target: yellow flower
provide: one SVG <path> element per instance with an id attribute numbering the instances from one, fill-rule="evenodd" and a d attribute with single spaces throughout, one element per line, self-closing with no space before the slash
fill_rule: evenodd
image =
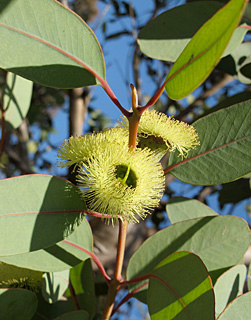
<path id="1" fill-rule="evenodd" d="M 118 215 L 123 219 L 127 221 L 138 221 L 136 216 L 144 218 L 147 212 L 157 206 L 164 190 L 164 176 L 162 168 L 153 154 L 149 149 L 143 149 L 130 150 L 126 145 L 112 144 L 108 142 L 103 150 L 97 149 L 95 153 L 79 168 L 77 179 L 79 186 L 83 191 L 84 197 L 88 208 L 103 214 L 112 215 L 112 222 Z"/>
<path id="2" fill-rule="evenodd" d="M 139 123 L 138 132 L 139 139 L 141 148 L 147 147 L 154 151 L 159 158 L 163 157 L 166 152 L 178 150 L 181 156 L 182 157 L 186 157 L 189 150 L 194 148 L 199 145 L 198 136 L 195 130 L 192 126 L 174 119 L 172 117 L 168 117 L 164 114 L 153 110 L 152 111 L 146 110 L 142 115 Z M 118 126 L 128 128 L 128 121 L 124 116 Z"/>
<path id="3" fill-rule="evenodd" d="M 96 211 L 104 215 L 112 215 L 112 224 L 119 216 L 126 221 L 138 221 L 136 216 L 144 218 L 147 212 L 157 206 L 164 190 L 164 172 L 155 155 L 150 149 L 144 149 L 136 148 L 136 150 L 129 149 L 128 144 L 128 130 L 121 128 L 115 128 L 96 134 L 91 134 L 75 138 L 72 137 L 64 142 L 58 152 L 59 162 L 59 166 L 64 167 L 74 165 L 78 168 L 77 182 L 83 194 L 88 210 Z"/>
<path id="4" fill-rule="evenodd" d="M 62 144 L 58 151 L 58 157 L 60 160 L 56 163 L 60 167 L 68 167 L 72 165 L 77 165 L 88 159 L 94 153 L 98 150 L 104 149 L 107 143 L 115 143 L 123 145 L 128 145 L 128 130 L 124 129 L 122 130 L 119 128 L 112 128 L 114 129 L 107 130 L 103 132 L 90 134 L 82 136 L 76 137 L 71 137 Z"/>

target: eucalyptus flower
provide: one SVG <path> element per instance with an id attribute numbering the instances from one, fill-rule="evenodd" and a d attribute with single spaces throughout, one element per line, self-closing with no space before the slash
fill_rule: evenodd
<path id="1" fill-rule="evenodd" d="M 123 219 L 127 221 L 138 221 L 137 217 L 144 218 L 147 212 L 157 206 L 164 190 L 164 176 L 162 167 L 149 149 L 140 149 L 132 150 L 125 146 L 107 144 L 103 151 L 96 151 L 90 159 L 79 168 L 77 179 L 79 186 L 83 191 L 84 197 L 88 208 L 103 214 L 111 215 L 116 219 L 118 215 Z"/>
<path id="2" fill-rule="evenodd" d="M 97 134 L 93 134 L 75 138 L 71 138 L 63 143 L 57 156 L 61 159 L 60 166 L 69 166 L 73 164 L 78 165 L 77 183 L 81 190 L 88 209 L 112 217 L 112 223 L 119 217 L 126 221 L 138 221 L 137 217 L 144 218 L 148 212 L 157 206 L 164 190 L 164 174 L 163 169 L 150 149 L 144 149 L 137 148 L 133 150 L 128 147 L 128 135 L 127 130 L 120 128 L 116 128 Z"/>
<path id="3" fill-rule="evenodd" d="M 60 159 L 57 164 L 60 168 L 69 167 L 73 165 L 77 165 L 81 163 L 86 161 L 96 150 L 103 150 L 106 146 L 107 143 L 114 143 L 122 145 L 128 145 L 128 130 L 124 129 L 122 130 L 118 128 L 114 128 L 107 131 L 96 133 L 75 137 L 71 137 L 64 142 L 61 146 L 58 151 L 58 158 Z"/>
<path id="4" fill-rule="evenodd" d="M 194 149 L 198 144 L 199 146 L 198 136 L 193 126 L 187 124 L 181 121 L 176 120 L 171 117 L 169 117 L 162 113 L 154 110 L 150 111 L 146 110 L 142 115 L 140 120 L 138 129 L 139 143 L 141 148 L 145 148 L 147 147 L 154 151 L 157 155 L 160 158 L 164 156 L 167 151 L 172 152 L 176 150 L 179 152 L 181 157 L 186 157 L 189 150 Z M 128 128 L 128 123 L 127 118 L 123 117 L 119 124 L 120 127 Z"/>

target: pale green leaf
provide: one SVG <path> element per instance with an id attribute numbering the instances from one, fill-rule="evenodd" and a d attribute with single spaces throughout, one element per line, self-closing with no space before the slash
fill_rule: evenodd
<path id="1" fill-rule="evenodd" d="M 186 220 L 207 216 L 214 216 L 218 214 L 209 207 L 197 200 L 181 197 L 174 197 L 169 200 L 167 205 L 166 206 L 166 210 L 169 218 L 172 224 Z"/>
<path id="2" fill-rule="evenodd" d="M 80 225 L 74 231 L 70 236 L 65 239 L 68 243 L 61 241 L 50 247 L 43 249 L 27 253 L 9 256 L 1 256 L 0 261 L 22 267 L 45 272 L 53 272 L 66 270 L 71 268 L 77 265 L 81 262 L 89 258 L 88 254 L 80 249 L 80 247 L 92 253 L 92 234 L 91 229 L 85 218 Z M 74 247 L 75 244 L 78 247 Z"/>
<path id="3" fill-rule="evenodd" d="M 0 256 L 11 255 L 33 251 L 48 247 L 62 240 L 71 234 L 83 219 L 82 211 L 86 209 L 83 199 L 77 187 L 68 181 L 48 175 L 35 175 L 30 175 L 1 180 L 0 183 L 0 200 L 1 204 L 0 215 L 1 222 L 0 227 L 1 238 L 0 245 Z"/>
<path id="4" fill-rule="evenodd" d="M 194 35 L 204 23 L 212 17 L 224 4 L 214 1 L 204 1 L 202 2 L 198 2 L 190 3 L 178 6 L 159 15 L 144 27 L 140 31 L 137 41 L 140 47 L 140 50 L 146 55 L 152 58 L 167 61 L 175 62 L 186 46 Z M 244 37 L 248 30 L 243 28 L 237 28 L 234 32 L 233 36 L 230 41 L 222 56 L 225 56 L 229 54 L 240 45 Z"/>
<path id="5" fill-rule="evenodd" d="M 96 84 L 105 80 L 105 68 L 103 54 L 99 44 L 93 32 L 81 18 L 63 6 L 58 1 L 52 0 L 18 0 L 12 1 L 6 0 L 2 0 L 0 6 L 0 37 L 1 41 L 0 52 L 0 67 L 43 85 L 60 88 L 70 88 L 87 86 Z"/>
<path id="6" fill-rule="evenodd" d="M 250 124 L 251 110 L 251 99 L 244 102 L 210 114 L 196 121 L 193 125 L 199 136 L 200 146 L 197 146 L 195 150 L 189 152 L 187 158 L 182 161 L 176 152 L 171 154 L 169 161 L 169 166 L 164 172 L 170 172 L 179 179 L 190 184 L 201 185 L 210 185 L 226 183 L 238 179 L 251 172 L 251 128 Z"/>
<path id="7" fill-rule="evenodd" d="M 247 1 L 243 0 L 231 0 L 200 28 L 185 48 L 173 66 L 166 78 L 166 86 L 165 86 L 168 96 L 172 99 L 177 100 L 185 97 L 197 88 L 208 76 L 217 64 L 221 57 L 233 33 L 239 22 Z"/>
<path id="8" fill-rule="evenodd" d="M 250 319 L 251 309 L 251 293 L 250 291 L 240 296 L 231 302 L 227 307 L 217 319 L 218 320 L 246 320 Z"/>
<path id="9" fill-rule="evenodd" d="M 210 273 L 218 271 L 225 268 L 230 267 L 238 263 L 245 253 L 250 243 L 250 231 L 246 222 L 239 218 L 232 216 L 211 216 L 209 217 L 199 218 L 176 223 L 157 233 L 145 241 L 141 247 L 134 253 L 129 262 L 127 270 L 127 280 L 131 280 L 135 278 L 151 272 L 156 266 L 159 263 L 169 255 L 177 251 L 185 250 L 197 254 L 202 260 Z M 131 285 L 131 290 L 135 289 L 136 285 Z"/>
<path id="10" fill-rule="evenodd" d="M 214 286 L 215 298 L 216 304 L 215 309 L 216 307 L 216 316 L 218 316 L 232 300 L 243 293 L 243 289 L 245 281 L 247 271 L 245 265 L 236 265 L 221 275 L 217 280 Z"/>

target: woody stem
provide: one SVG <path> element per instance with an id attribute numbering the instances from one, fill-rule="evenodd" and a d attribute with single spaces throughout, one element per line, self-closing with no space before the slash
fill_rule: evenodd
<path id="1" fill-rule="evenodd" d="M 106 320 L 110 319 L 112 312 L 116 295 L 120 287 L 120 282 L 121 284 L 122 279 L 121 275 L 124 257 L 126 238 L 127 227 L 128 223 L 120 218 L 119 221 L 119 232 L 117 254 L 115 271 L 114 273 L 114 277 L 109 284 L 108 292 L 103 313 L 102 320 Z M 129 149 L 135 149 L 136 147 L 137 134 L 138 126 L 141 114 L 138 109 L 138 101 L 136 89 L 133 85 L 131 85 L 132 93 L 132 106 L 133 112 L 126 116 L 129 122 Z M 126 180 L 129 173 L 129 170 L 126 174 Z"/>

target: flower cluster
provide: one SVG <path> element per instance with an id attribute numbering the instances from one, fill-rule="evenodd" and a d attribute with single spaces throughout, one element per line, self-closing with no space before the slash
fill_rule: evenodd
<path id="1" fill-rule="evenodd" d="M 58 154 L 59 159 L 58 165 L 62 167 L 74 166 L 73 170 L 77 170 L 77 181 L 85 199 L 88 210 L 99 212 L 105 217 L 112 216 L 112 222 L 119 217 L 126 221 L 138 221 L 137 217 L 144 218 L 149 211 L 157 206 L 164 190 L 164 174 L 159 159 L 168 151 L 179 150 L 182 156 L 186 155 L 189 149 L 193 148 L 198 144 L 197 135 L 193 127 L 187 125 L 181 122 L 174 120 L 154 111 L 146 111 L 141 118 L 139 126 L 139 138 L 138 145 L 134 151 L 128 147 L 128 126 L 125 119 L 120 123 L 119 127 L 104 131 L 105 132 L 95 133 L 74 138 L 72 137 L 65 141 L 60 148 Z"/>
<path id="2" fill-rule="evenodd" d="M 141 148 L 149 148 L 153 151 L 161 158 L 169 151 L 170 152 L 177 150 L 182 158 L 187 156 L 188 151 L 195 148 L 199 144 L 198 140 L 198 136 L 195 130 L 192 126 L 174 119 L 172 117 L 168 117 L 164 114 L 153 110 L 152 111 L 146 110 L 142 115 L 140 121 L 138 129 L 139 141 Z M 124 116 L 119 123 L 120 127 L 128 128 L 128 121 Z"/>

